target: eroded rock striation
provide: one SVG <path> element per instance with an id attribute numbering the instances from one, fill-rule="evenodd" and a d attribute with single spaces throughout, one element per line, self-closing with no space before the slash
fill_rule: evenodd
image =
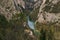
<path id="1" fill-rule="evenodd" d="M 41 4 L 38 16 L 38 21 L 39 23 L 43 23 L 46 22 L 47 23 L 51 23 L 49 22 L 53 23 L 58 21 L 59 23 L 60 19 L 59 21 L 60 17 L 60 1 L 59 0 L 55 1 L 57 0 L 50 0 L 52 1 L 48 0 L 50 1 L 46 0 L 44 3 L 44 0 L 42 4 Z"/>

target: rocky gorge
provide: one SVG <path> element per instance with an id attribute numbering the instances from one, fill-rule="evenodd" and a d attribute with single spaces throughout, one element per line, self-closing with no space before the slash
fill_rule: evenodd
<path id="1" fill-rule="evenodd" d="M 0 40 L 60 40 L 60 0 L 0 0 Z"/>

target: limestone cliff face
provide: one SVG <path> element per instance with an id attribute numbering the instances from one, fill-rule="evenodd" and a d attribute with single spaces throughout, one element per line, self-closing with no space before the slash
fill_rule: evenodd
<path id="1" fill-rule="evenodd" d="M 25 2 L 22 0 L 17 0 L 18 4 L 21 5 L 25 10 Z"/>
<path id="2" fill-rule="evenodd" d="M 6 20 L 10 20 L 12 16 L 12 14 L 15 14 L 17 12 L 14 5 L 13 0 L 0 0 L 0 16 L 2 14 L 8 19 Z"/>
<path id="3" fill-rule="evenodd" d="M 27 1 L 23 0 L 0 0 L 0 14 L 2 14 L 8 19 L 6 20 L 10 20 L 14 14 L 15 16 L 16 13 L 20 13 L 22 11 L 22 7 L 24 9 L 26 9 L 26 6 L 27 4 L 24 3 Z M 30 5 L 28 3 L 29 7 Z M 27 6 L 27 8 L 28 8 L 28 7 Z M 13 15 L 12 16 L 12 14 L 13 14 Z"/>
<path id="4" fill-rule="evenodd" d="M 41 4 L 40 9 L 39 8 L 38 19 L 37 19 L 36 28 L 37 30 L 41 30 L 42 28 L 46 30 L 52 30 L 53 29 L 54 30 L 54 33 L 53 33 L 55 37 L 55 39 L 52 39 L 52 40 L 60 40 L 60 31 L 59 30 L 60 30 L 59 26 L 60 27 L 60 0 L 43 0 L 42 4 Z M 49 26 L 48 26 L 49 25 Z M 51 27 L 52 27 L 52 28 Z M 51 29 L 50 29 L 51 28 Z M 48 31 L 47 31 L 48 32 Z M 48 33 L 47 33 L 48 34 Z M 50 33 L 51 34 L 51 33 Z M 58 36 L 59 35 L 59 36 Z M 48 38 L 47 39 L 48 39 Z"/>
<path id="5" fill-rule="evenodd" d="M 25 4 L 23 0 L 0 0 L 0 14 L 2 14 L 7 18 L 5 19 L 10 20 L 14 14 L 15 16 L 16 12 L 17 14 L 20 13 L 21 9 L 22 10 L 19 6 L 20 5 L 24 8 L 25 8 Z"/>
<path id="6" fill-rule="evenodd" d="M 60 1 L 58 0 L 46 0 L 45 2 L 43 1 L 40 7 L 39 13 L 38 16 L 38 22 L 41 23 L 45 23 L 43 22 L 50 23 L 51 22 L 52 23 L 56 22 L 57 24 L 57 20 L 59 23 L 60 19 L 59 21 L 60 17 Z"/>

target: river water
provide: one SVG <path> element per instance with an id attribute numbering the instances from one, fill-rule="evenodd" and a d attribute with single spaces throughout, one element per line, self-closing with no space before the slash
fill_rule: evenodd
<path id="1" fill-rule="evenodd" d="M 35 29 L 34 26 L 35 23 L 29 19 L 29 16 L 27 17 L 28 21 L 27 19 L 28 23 L 28 26 L 32 29 L 34 30 Z"/>

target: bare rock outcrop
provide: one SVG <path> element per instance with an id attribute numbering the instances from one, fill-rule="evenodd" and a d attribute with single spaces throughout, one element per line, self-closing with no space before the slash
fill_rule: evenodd
<path id="1" fill-rule="evenodd" d="M 54 30 L 53 34 L 55 39 L 54 40 L 60 40 L 60 31 L 59 30 L 60 30 L 60 0 L 43 0 L 42 4 L 41 4 L 40 9 L 39 9 L 38 18 L 37 21 L 36 21 L 37 23 L 36 23 L 36 28 L 38 30 L 42 29 L 42 28 L 44 29 L 44 28 L 46 28 L 45 30 L 48 29 L 48 30 Z M 52 29 L 51 27 L 53 27 Z M 50 27 L 51 29 L 49 29 Z M 50 33 L 50 34 L 52 34 Z M 49 39 L 47 38 L 47 39 Z M 52 35 L 51 35 L 52 36 Z M 58 35 L 59 35 L 59 36 Z M 53 38 L 52 39 L 53 39 Z"/>
<path id="2" fill-rule="evenodd" d="M 50 0 L 52 1 L 48 0 L 50 1 L 44 0 L 46 1 L 43 0 L 43 3 L 41 4 L 38 16 L 38 22 L 41 23 L 45 23 L 43 22 L 50 23 L 59 22 L 60 20 L 59 21 L 60 17 L 60 1 L 59 0 L 55 1 L 57 0 Z"/>
<path id="3" fill-rule="evenodd" d="M 25 8 L 25 4 L 23 0 L 0 0 L 0 14 L 2 14 L 7 18 L 5 19 L 10 20 L 14 14 L 15 16 L 16 12 L 17 14 L 21 12 L 22 9 L 20 8 L 22 7 Z M 20 5 L 21 7 L 18 6 Z"/>

